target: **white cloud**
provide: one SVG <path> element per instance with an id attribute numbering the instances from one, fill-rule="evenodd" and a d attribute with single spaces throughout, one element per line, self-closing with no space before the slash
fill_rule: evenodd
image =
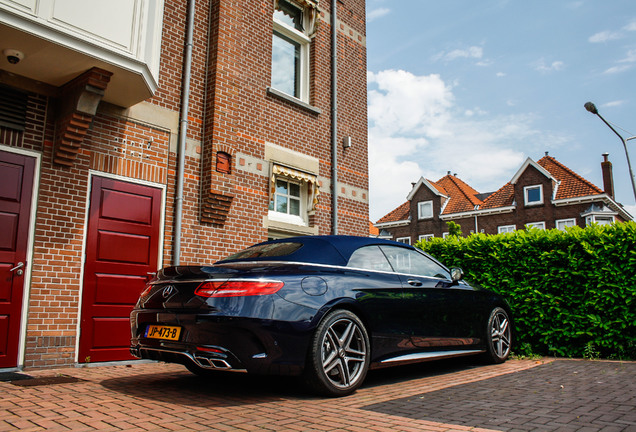
<path id="1" fill-rule="evenodd" d="M 467 109 L 456 106 L 452 87 L 444 82 L 439 75 L 418 76 L 405 71 L 387 70 L 377 73 L 368 72 L 369 90 L 368 100 L 369 126 L 369 157 L 371 218 L 374 222 L 404 202 L 411 188 L 411 183 L 417 181 L 421 176 L 435 181 L 442 177 L 450 170 L 472 186 L 481 192 L 493 191 L 506 183 L 521 165 L 527 155 L 516 149 L 527 143 L 545 142 L 531 126 L 533 118 L 529 116 L 486 117 L 484 111 L 478 108 Z"/>
<path id="2" fill-rule="evenodd" d="M 622 38 L 622 36 L 619 32 L 607 31 L 602 31 L 591 36 L 587 39 L 591 43 L 602 43 Z"/>
<path id="3" fill-rule="evenodd" d="M 373 10 L 372 10 L 367 13 L 367 22 L 371 22 L 388 14 L 392 11 L 391 10 L 387 8 L 378 8 Z"/>
<path id="4" fill-rule="evenodd" d="M 442 52 L 435 56 L 435 60 L 451 61 L 462 58 L 466 58 L 481 59 L 483 56 L 483 48 L 476 46 L 472 46 L 464 49 L 456 49 L 449 52 Z"/>
<path id="5" fill-rule="evenodd" d="M 565 65 L 563 61 L 555 61 L 550 64 L 546 64 L 544 59 L 541 59 L 534 63 L 534 69 L 542 73 L 556 72 L 563 70 Z"/>
<path id="6" fill-rule="evenodd" d="M 614 66 L 609 68 L 604 71 L 603 70 L 603 74 L 616 74 L 624 72 L 632 68 L 632 66 L 630 65 L 620 65 L 618 66 Z"/>
<path id="7" fill-rule="evenodd" d="M 624 27 L 623 26 L 623 30 L 628 31 L 636 31 L 636 20 L 634 20 Z"/>

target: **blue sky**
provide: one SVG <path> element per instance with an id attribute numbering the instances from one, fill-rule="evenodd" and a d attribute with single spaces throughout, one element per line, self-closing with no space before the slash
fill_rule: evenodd
<path id="1" fill-rule="evenodd" d="M 603 189 L 600 167 L 603 153 L 607 152 L 613 164 L 616 198 L 635 217 L 636 208 L 623 147 L 619 139 L 601 120 L 584 109 L 585 102 L 593 101 L 603 116 L 627 138 L 636 135 L 636 0 L 479 0 L 367 0 L 367 27 L 370 201 L 371 220 L 375 221 L 404 202 L 412 185 L 420 176 L 436 181 L 450 171 L 481 192 L 492 192 L 509 181 L 528 156 L 538 161 L 546 152 Z M 628 142 L 632 165 L 636 168 L 636 140 Z"/>

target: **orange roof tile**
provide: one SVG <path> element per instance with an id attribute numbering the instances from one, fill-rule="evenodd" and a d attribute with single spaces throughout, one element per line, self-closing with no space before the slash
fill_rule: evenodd
<path id="1" fill-rule="evenodd" d="M 537 163 L 548 171 L 560 182 L 555 199 L 562 199 L 601 194 L 605 193 L 599 188 L 550 156 L 543 156 Z"/>
<path id="2" fill-rule="evenodd" d="M 479 209 L 490 209 L 494 208 L 501 207 L 511 206 L 514 200 L 514 187 L 509 181 L 501 188 L 486 198 L 483 202 Z"/>
<path id="3" fill-rule="evenodd" d="M 443 212 L 445 214 L 473 211 L 477 205 L 481 205 L 482 201 L 476 196 L 480 193 L 454 175 L 446 175 L 435 183 L 438 186 L 442 186 L 446 192 L 446 195 L 450 197 L 450 199 Z"/>
<path id="4" fill-rule="evenodd" d="M 398 221 L 407 220 L 409 216 L 410 207 L 410 203 L 411 202 L 407 201 L 401 205 L 377 221 L 376 224 L 384 223 L 389 222 L 394 222 Z"/>

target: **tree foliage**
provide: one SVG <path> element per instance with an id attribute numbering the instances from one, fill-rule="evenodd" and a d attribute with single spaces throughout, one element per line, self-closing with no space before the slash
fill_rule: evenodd
<path id="1" fill-rule="evenodd" d="M 594 225 L 585 229 L 574 227 L 564 231 L 531 229 L 496 235 L 472 235 L 466 238 L 451 236 L 446 239 L 433 239 L 416 245 L 450 267 L 461 267 L 470 283 L 498 292 L 506 298 L 513 310 L 516 332 L 516 353 L 526 355 L 531 354 L 554 355 L 569 357 L 589 357 L 590 351 L 603 358 L 624 358 L 636 359 L 636 222 L 629 222 L 603 226 Z"/>

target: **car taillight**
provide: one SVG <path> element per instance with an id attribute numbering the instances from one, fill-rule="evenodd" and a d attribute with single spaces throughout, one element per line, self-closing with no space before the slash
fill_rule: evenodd
<path id="1" fill-rule="evenodd" d="M 204 282 L 196 288 L 194 294 L 203 297 L 226 297 L 249 296 L 266 295 L 273 294 L 280 290 L 285 284 L 280 281 L 241 280 L 228 280 L 226 281 L 210 281 Z"/>
<path id="2" fill-rule="evenodd" d="M 153 285 L 147 285 L 147 287 L 141 292 L 140 297 L 144 297 L 148 295 L 151 291 L 153 287 Z"/>

